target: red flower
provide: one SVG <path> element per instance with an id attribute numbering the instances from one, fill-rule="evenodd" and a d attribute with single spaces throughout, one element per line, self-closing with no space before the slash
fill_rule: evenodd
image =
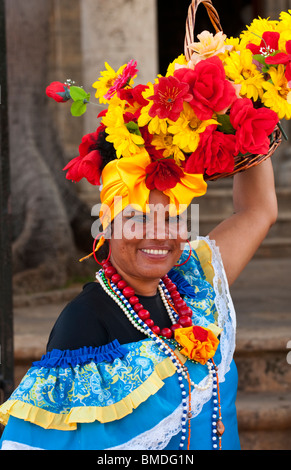
<path id="1" fill-rule="evenodd" d="M 262 39 L 260 45 L 256 45 L 252 43 L 247 44 L 246 48 L 251 50 L 251 52 L 255 55 L 263 55 L 271 53 L 269 52 L 274 52 L 279 49 L 278 48 L 278 43 L 280 36 L 281 35 L 277 32 L 269 31 L 265 31 L 262 36 Z"/>
<path id="2" fill-rule="evenodd" d="M 175 77 L 170 76 L 168 77 L 161 77 L 156 85 L 154 85 L 154 95 L 148 98 L 154 101 L 154 103 L 149 111 L 149 116 L 154 117 L 157 115 L 160 119 L 170 118 L 173 122 L 177 120 L 183 108 L 183 102 L 192 100 L 192 96 L 188 93 L 189 87 L 186 83 L 182 83 Z"/>
<path id="3" fill-rule="evenodd" d="M 148 86 L 139 84 L 141 85 L 138 85 L 133 88 L 122 89 L 118 91 L 118 97 L 123 100 L 127 101 L 131 106 L 137 106 L 135 105 L 145 106 L 148 104 L 148 100 L 145 99 L 142 94 L 148 87 Z"/>
<path id="4" fill-rule="evenodd" d="M 190 155 L 187 160 L 185 166 L 185 171 L 189 173 L 205 173 L 210 176 L 216 173 L 225 173 L 232 172 L 234 168 L 234 160 L 236 137 L 231 134 L 225 134 L 216 130 L 216 125 L 210 125 L 200 137 L 200 142 L 197 150 Z"/>
<path id="5" fill-rule="evenodd" d="M 80 163 L 82 159 L 83 158 L 79 156 L 74 158 L 63 168 L 64 171 L 67 170 L 66 177 L 67 179 L 75 182 L 79 182 L 83 177 L 83 175 L 79 170 Z"/>
<path id="6" fill-rule="evenodd" d="M 142 92 L 149 87 L 145 85 L 138 85 L 133 88 L 128 88 L 119 90 L 117 94 L 119 98 L 127 102 L 129 106 L 130 111 L 129 111 L 132 116 L 130 120 L 137 120 L 140 115 L 142 107 L 146 106 L 148 104 L 148 100 L 147 100 L 142 96 Z M 126 112 L 124 114 L 125 116 L 128 112 Z"/>
<path id="7" fill-rule="evenodd" d="M 182 169 L 177 165 L 173 159 L 169 158 L 162 158 L 164 159 L 157 160 L 148 165 L 145 170 L 147 175 L 146 180 L 146 184 L 147 188 L 151 190 L 156 189 L 162 191 L 173 188 L 180 180 L 183 175 Z"/>
<path id="8" fill-rule="evenodd" d="M 153 137 L 148 130 L 147 126 L 140 128 L 140 131 L 144 140 L 144 146 L 146 150 L 150 156 L 152 160 L 155 160 L 164 158 L 163 155 L 163 151 L 161 150 L 156 149 L 156 147 L 152 145 L 152 139 Z"/>
<path id="9" fill-rule="evenodd" d="M 195 113 L 200 120 L 210 119 L 214 112 L 220 112 L 228 109 L 232 104 L 236 98 L 235 90 L 231 83 L 226 78 L 224 68 L 222 62 L 218 57 L 214 56 L 199 62 L 193 70 L 185 68 L 178 69 L 174 74 L 179 80 L 188 84 L 190 93 L 192 94 L 192 99 L 190 103 Z"/>
<path id="10" fill-rule="evenodd" d="M 291 40 L 290 40 L 286 42 L 286 50 L 287 54 L 282 52 L 280 52 L 274 55 L 275 56 L 270 56 L 265 59 L 266 64 L 282 64 L 286 65 L 285 74 L 286 78 L 288 82 L 291 80 Z"/>
<path id="11" fill-rule="evenodd" d="M 241 153 L 245 154 L 249 153 L 254 154 L 265 154 L 269 151 L 270 142 L 268 136 L 273 132 L 275 127 L 278 122 L 278 115 L 273 111 L 266 108 L 261 108 L 255 109 L 251 100 L 247 98 L 241 98 L 236 101 L 232 107 L 230 113 L 230 121 L 232 125 L 236 130 L 236 143 L 235 154 Z"/>
<path id="12" fill-rule="evenodd" d="M 100 185 L 101 168 L 103 163 L 101 155 L 97 149 L 97 143 L 98 137 L 100 130 L 104 128 L 102 124 L 96 131 L 96 132 L 85 135 L 82 139 L 82 142 L 79 147 L 79 151 L 80 155 L 72 160 L 65 166 L 64 170 L 68 170 L 66 176 L 67 179 L 77 182 L 81 180 L 83 177 L 87 179 L 90 184 L 96 185 Z"/>
<path id="13" fill-rule="evenodd" d="M 70 98 L 70 90 L 69 92 L 70 87 L 69 86 L 57 81 L 54 82 L 53 82 L 46 88 L 46 92 L 47 96 L 53 98 L 55 101 L 60 102 L 65 102 L 69 100 Z"/>
<path id="14" fill-rule="evenodd" d="M 137 67 L 136 69 L 137 62 L 132 60 L 126 65 L 121 74 L 114 80 L 114 83 L 112 87 L 110 87 L 108 91 L 104 96 L 105 99 L 110 99 L 114 94 L 116 92 L 127 86 L 131 79 L 135 76 L 138 71 Z"/>
<path id="15" fill-rule="evenodd" d="M 192 329 L 195 339 L 199 340 L 201 342 L 206 341 L 206 340 L 208 336 L 208 332 L 206 329 L 199 326 L 193 326 Z"/>

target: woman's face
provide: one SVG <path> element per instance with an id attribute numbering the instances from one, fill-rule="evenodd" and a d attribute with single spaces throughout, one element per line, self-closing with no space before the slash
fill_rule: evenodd
<path id="1" fill-rule="evenodd" d="M 181 255 L 187 236 L 187 229 L 186 216 L 174 217 L 170 217 L 168 209 L 169 198 L 161 192 L 155 190 L 150 193 L 149 203 L 150 211 L 146 214 L 132 209 L 128 207 L 114 219 L 113 230 L 112 236 L 110 241 L 111 245 L 111 262 L 122 276 L 132 287 L 139 285 L 140 295 L 142 292 L 142 283 L 153 281 L 154 284 L 173 267 Z"/>

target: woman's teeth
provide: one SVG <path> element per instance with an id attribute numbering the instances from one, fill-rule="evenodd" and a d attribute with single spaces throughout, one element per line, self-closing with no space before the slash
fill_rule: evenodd
<path id="1" fill-rule="evenodd" d="M 156 249 L 142 249 L 142 251 L 149 254 L 160 255 L 166 255 L 168 252 L 168 250 Z"/>

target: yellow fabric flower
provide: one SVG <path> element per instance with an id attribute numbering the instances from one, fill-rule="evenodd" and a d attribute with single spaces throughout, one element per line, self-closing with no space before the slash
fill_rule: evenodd
<path id="1" fill-rule="evenodd" d="M 95 97 L 98 98 L 100 103 L 104 103 L 105 104 L 109 102 L 109 100 L 105 99 L 104 96 L 112 86 L 113 86 L 114 82 L 122 72 L 122 71 L 126 66 L 126 64 L 125 64 L 119 68 L 117 72 L 115 72 L 113 68 L 106 62 L 105 63 L 106 70 L 101 72 L 99 79 L 93 83 L 92 87 L 97 89 L 96 90 Z"/>
<path id="2" fill-rule="evenodd" d="M 179 352 L 186 356 L 190 359 L 198 362 L 204 365 L 206 362 L 214 356 L 218 346 L 219 341 L 213 332 L 209 329 L 203 327 L 197 326 L 193 326 L 185 328 L 180 328 L 176 329 L 174 334 L 177 341 L 184 348 Z"/>
<path id="3" fill-rule="evenodd" d="M 266 91 L 263 95 L 262 100 L 263 104 L 277 113 L 279 119 L 291 119 L 291 91 L 286 80 L 284 70 L 284 65 L 279 63 L 278 68 L 272 67 L 268 70 L 271 78 L 271 82 L 265 82 L 263 86 Z"/>
<path id="4" fill-rule="evenodd" d="M 263 74 L 258 71 L 255 65 L 252 61 L 252 53 L 248 48 L 240 52 L 231 52 L 225 60 L 225 67 L 226 76 L 236 84 L 240 84 L 241 88 L 240 95 L 249 98 L 253 98 L 255 101 L 262 97 L 263 93 L 263 88 L 264 78 Z"/>
<path id="5" fill-rule="evenodd" d="M 178 146 L 182 150 L 187 153 L 192 153 L 197 149 L 200 139 L 200 133 L 203 133 L 208 126 L 212 124 L 218 124 L 216 120 L 211 119 L 204 121 L 200 121 L 197 117 L 189 103 L 184 103 L 184 109 L 180 116 L 176 122 L 171 121 L 171 125 L 168 128 L 168 132 L 174 135 L 173 140 L 173 144 Z"/>
<path id="6" fill-rule="evenodd" d="M 106 127 L 106 132 L 108 135 L 106 138 L 107 141 L 112 143 L 116 151 L 117 158 L 124 157 L 128 157 L 140 154 L 142 150 L 142 146 L 144 145 L 144 139 L 140 135 L 130 132 L 127 126 L 125 125 L 123 117 L 123 111 L 122 107 L 118 106 L 109 106 L 107 114 L 103 117 L 102 122 Z"/>
<path id="7" fill-rule="evenodd" d="M 117 216 L 123 209 L 129 205 L 137 208 L 145 213 L 149 210 L 149 198 L 150 190 L 146 184 L 146 168 L 152 163 L 150 157 L 144 148 L 142 148 L 138 158 L 123 158 L 110 161 L 104 168 L 102 174 L 103 187 L 100 196 L 102 204 L 100 212 L 100 217 L 104 231 L 112 219 Z M 172 188 L 166 189 L 162 192 L 169 197 L 169 208 L 170 216 L 178 215 L 185 203 L 188 206 L 194 198 L 204 195 L 207 189 L 207 185 L 202 174 L 189 174 L 185 172 L 183 178 Z"/>

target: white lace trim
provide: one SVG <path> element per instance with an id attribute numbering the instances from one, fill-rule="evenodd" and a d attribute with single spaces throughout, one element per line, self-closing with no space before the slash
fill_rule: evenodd
<path id="1" fill-rule="evenodd" d="M 42 450 L 44 449 L 33 447 L 28 445 L 13 441 L 8 440 L 4 440 L 2 444 L 1 450 Z"/>
<path id="2" fill-rule="evenodd" d="M 222 360 L 218 367 L 218 374 L 220 383 L 225 380 L 225 375 L 229 370 L 235 347 L 236 316 L 235 311 L 229 290 L 228 284 L 219 249 L 214 240 L 210 240 L 209 237 L 199 237 L 199 240 L 204 240 L 210 247 L 212 254 L 212 265 L 214 269 L 214 277 L 213 284 L 216 296 L 216 304 L 218 315 L 218 324 L 223 330 L 220 339 L 220 344 Z M 124 444 L 107 449 L 109 450 L 162 450 L 167 446 L 172 437 L 178 434 L 181 429 L 181 418 L 182 406 L 180 405 L 175 411 L 159 423 L 153 428 L 137 436 Z M 212 388 L 202 391 L 197 391 L 195 388 L 192 393 L 192 416 L 193 418 L 199 414 L 203 406 L 212 397 Z M 205 386 L 206 378 L 199 384 Z"/>

